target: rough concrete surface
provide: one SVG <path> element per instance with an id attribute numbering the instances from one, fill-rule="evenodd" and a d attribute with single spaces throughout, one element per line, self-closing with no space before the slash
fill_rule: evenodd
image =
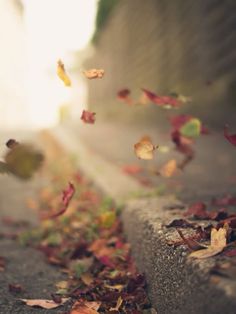
<path id="1" fill-rule="evenodd" d="M 130 201 L 126 206 L 123 212 L 123 218 L 124 228 L 132 248 L 133 253 L 140 270 L 145 273 L 147 279 L 149 296 L 153 305 L 157 310 L 159 314 L 236 314 L 236 281 L 220 277 L 216 279 L 210 276 L 210 271 L 215 264 L 218 257 L 210 258 L 203 260 L 196 260 L 188 257 L 189 252 L 184 245 L 176 247 L 169 244 L 171 240 L 178 239 L 178 235 L 174 228 L 167 229 L 163 227 L 174 219 L 182 217 L 179 213 L 164 210 L 165 205 L 169 205 L 172 201 L 166 198 L 157 198 L 159 199 L 140 200 Z"/>

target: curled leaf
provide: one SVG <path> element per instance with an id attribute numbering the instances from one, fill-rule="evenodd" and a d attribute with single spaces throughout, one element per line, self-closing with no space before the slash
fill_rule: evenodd
<path id="1" fill-rule="evenodd" d="M 154 153 L 154 152 L 158 147 L 159 146 L 154 146 L 152 142 L 151 141 L 150 137 L 146 136 L 142 138 L 141 138 L 139 142 L 134 145 L 134 147 L 135 153 L 138 158 L 146 160 L 150 160 L 153 159 Z"/>
<path id="2" fill-rule="evenodd" d="M 205 249 L 198 250 L 194 252 L 193 252 L 189 255 L 192 257 L 201 259 L 210 257 L 215 255 L 221 252 L 226 247 L 227 243 L 227 232 L 228 226 L 226 223 L 223 228 L 219 228 L 219 230 L 212 228 L 211 233 L 211 241 L 209 246 Z"/>
<path id="3" fill-rule="evenodd" d="M 63 64 L 61 60 L 58 60 L 57 69 L 57 74 L 60 79 L 64 82 L 64 85 L 68 87 L 71 86 L 71 81 L 65 70 L 64 64 Z"/>
<path id="4" fill-rule="evenodd" d="M 57 212 L 49 215 L 43 218 L 46 219 L 50 219 L 55 218 L 59 216 L 60 216 L 65 213 L 73 196 L 75 192 L 75 189 L 73 184 L 69 182 L 67 189 L 65 189 L 62 193 L 62 201 L 63 207 Z"/>
<path id="5" fill-rule="evenodd" d="M 84 110 L 83 111 L 81 117 L 81 121 L 82 119 L 85 123 L 94 124 L 95 120 L 95 117 L 96 113 Z"/>
<path id="6" fill-rule="evenodd" d="M 141 88 L 144 94 L 150 101 L 159 106 L 161 106 L 167 109 L 174 108 L 178 108 L 181 104 L 181 102 L 176 98 L 169 96 L 160 96 L 146 89 Z"/>
<path id="7" fill-rule="evenodd" d="M 103 69 L 89 69 L 91 70 L 83 71 L 83 72 L 85 76 L 89 79 L 103 78 L 102 77 L 104 76 L 105 72 Z"/>

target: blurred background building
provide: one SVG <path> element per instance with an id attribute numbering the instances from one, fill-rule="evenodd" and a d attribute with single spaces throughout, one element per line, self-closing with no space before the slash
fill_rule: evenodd
<path id="1" fill-rule="evenodd" d="M 133 123 L 158 123 L 163 117 L 155 106 L 136 106 L 128 109 L 126 105 L 117 100 L 117 91 L 126 88 L 130 89 L 134 98 L 139 99 L 142 87 L 161 94 L 174 92 L 192 97 L 192 103 L 184 106 L 182 111 L 195 114 L 215 126 L 221 125 L 223 121 L 230 123 L 235 122 L 236 74 L 235 70 L 236 62 L 235 46 L 236 40 L 236 0 L 200 0 L 196 1 L 182 0 L 169 1 L 163 0 L 31 0 L 0 0 L 0 38 L 1 42 L 0 61 L 0 128 L 31 127 L 36 128 L 54 125 L 64 119 L 71 119 L 79 123 L 82 109 L 87 108 L 96 112 L 100 121 L 110 119 L 117 121 Z M 56 75 L 56 66 L 58 58 L 62 59 L 73 82 L 72 88 L 65 88 Z M 90 68 L 105 68 L 105 77 L 101 80 L 87 81 L 80 71 Z"/>
<path id="2" fill-rule="evenodd" d="M 236 119 L 236 0 L 200 0 L 196 1 L 182 0 L 167 1 L 163 0 L 100 0 L 97 18 L 97 29 L 93 40 L 96 52 L 92 58 L 86 62 L 87 68 L 97 66 L 102 67 L 107 71 L 102 84 L 98 82 L 89 85 L 89 96 L 88 103 L 90 107 L 105 119 L 112 119 L 134 123 L 158 123 L 163 117 L 162 113 L 155 106 L 147 107 L 139 106 L 127 109 L 127 105 L 120 103 L 116 98 L 117 91 L 126 88 L 130 89 L 134 98 L 138 99 L 140 95 L 140 88 L 147 88 L 161 95 L 175 92 L 192 97 L 192 103 L 183 106 L 183 112 L 188 112 L 197 115 L 213 126 L 221 126 L 225 121 L 233 123 Z"/>

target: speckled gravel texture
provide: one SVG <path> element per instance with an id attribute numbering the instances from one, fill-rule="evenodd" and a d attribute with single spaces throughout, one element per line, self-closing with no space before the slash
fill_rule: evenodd
<path id="1" fill-rule="evenodd" d="M 155 199 L 130 201 L 123 212 L 123 219 L 125 231 L 132 246 L 133 253 L 138 265 L 139 269 L 145 273 L 148 283 L 148 292 L 153 305 L 157 310 L 159 314 L 220 314 L 224 313 L 231 314 L 236 314 L 236 282 L 232 280 L 221 278 L 215 282 L 211 282 L 209 271 L 215 263 L 215 259 L 211 258 L 204 260 L 194 260 L 187 257 L 189 252 L 184 245 L 175 248 L 167 243 L 179 237 L 174 228 L 167 229 L 163 226 L 174 219 L 181 217 L 177 210 L 173 211 L 163 210 L 164 207 L 173 203 L 173 199 L 161 198 Z"/>

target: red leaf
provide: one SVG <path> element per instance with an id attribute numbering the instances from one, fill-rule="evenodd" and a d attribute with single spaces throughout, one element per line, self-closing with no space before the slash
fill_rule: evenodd
<path id="1" fill-rule="evenodd" d="M 231 136 L 228 132 L 229 128 L 227 125 L 224 127 L 224 135 L 227 140 L 233 145 L 236 146 L 236 134 L 232 134 Z"/>
<path id="2" fill-rule="evenodd" d="M 146 89 L 141 88 L 147 98 L 152 102 L 160 106 L 177 107 L 179 107 L 181 103 L 178 99 L 170 96 L 159 96 L 156 94 Z"/>
<path id="3" fill-rule="evenodd" d="M 206 210 L 206 206 L 205 204 L 201 202 L 197 202 L 190 206 L 187 211 L 186 211 L 184 215 L 187 216 L 193 216 L 194 218 L 201 219 L 209 219 L 209 214 Z"/>
<path id="4" fill-rule="evenodd" d="M 140 173 L 142 171 L 142 167 L 138 166 L 140 165 L 133 164 L 129 164 L 131 165 L 127 165 L 123 166 L 122 171 L 123 169 L 123 172 L 127 173 L 125 174 L 134 175 Z"/>
<path id="5" fill-rule="evenodd" d="M 75 192 L 75 189 L 73 184 L 69 182 L 69 185 L 67 189 L 62 192 L 63 196 L 62 194 L 62 201 L 65 206 L 68 206 Z"/>
<path id="6" fill-rule="evenodd" d="M 67 189 L 62 192 L 62 202 L 64 206 L 57 212 L 53 214 L 51 214 L 45 217 L 42 218 L 44 219 L 48 219 L 55 218 L 64 214 L 67 209 L 70 202 L 75 192 L 75 189 L 73 184 L 69 182 L 69 185 Z"/>
<path id="7" fill-rule="evenodd" d="M 95 120 L 95 117 L 96 113 L 84 110 L 83 111 L 81 117 L 81 121 L 82 119 L 85 123 L 94 124 Z"/>
<path id="8" fill-rule="evenodd" d="M 118 90 L 117 97 L 120 101 L 121 100 L 129 105 L 132 105 L 133 103 L 133 101 L 131 97 L 130 98 L 130 93 L 131 93 L 129 89 L 123 89 L 119 91 Z"/>
<path id="9" fill-rule="evenodd" d="M 126 97 L 130 95 L 130 90 L 128 89 L 123 89 L 119 91 L 118 90 L 117 96 L 118 98 L 123 100 L 127 98 Z"/>

